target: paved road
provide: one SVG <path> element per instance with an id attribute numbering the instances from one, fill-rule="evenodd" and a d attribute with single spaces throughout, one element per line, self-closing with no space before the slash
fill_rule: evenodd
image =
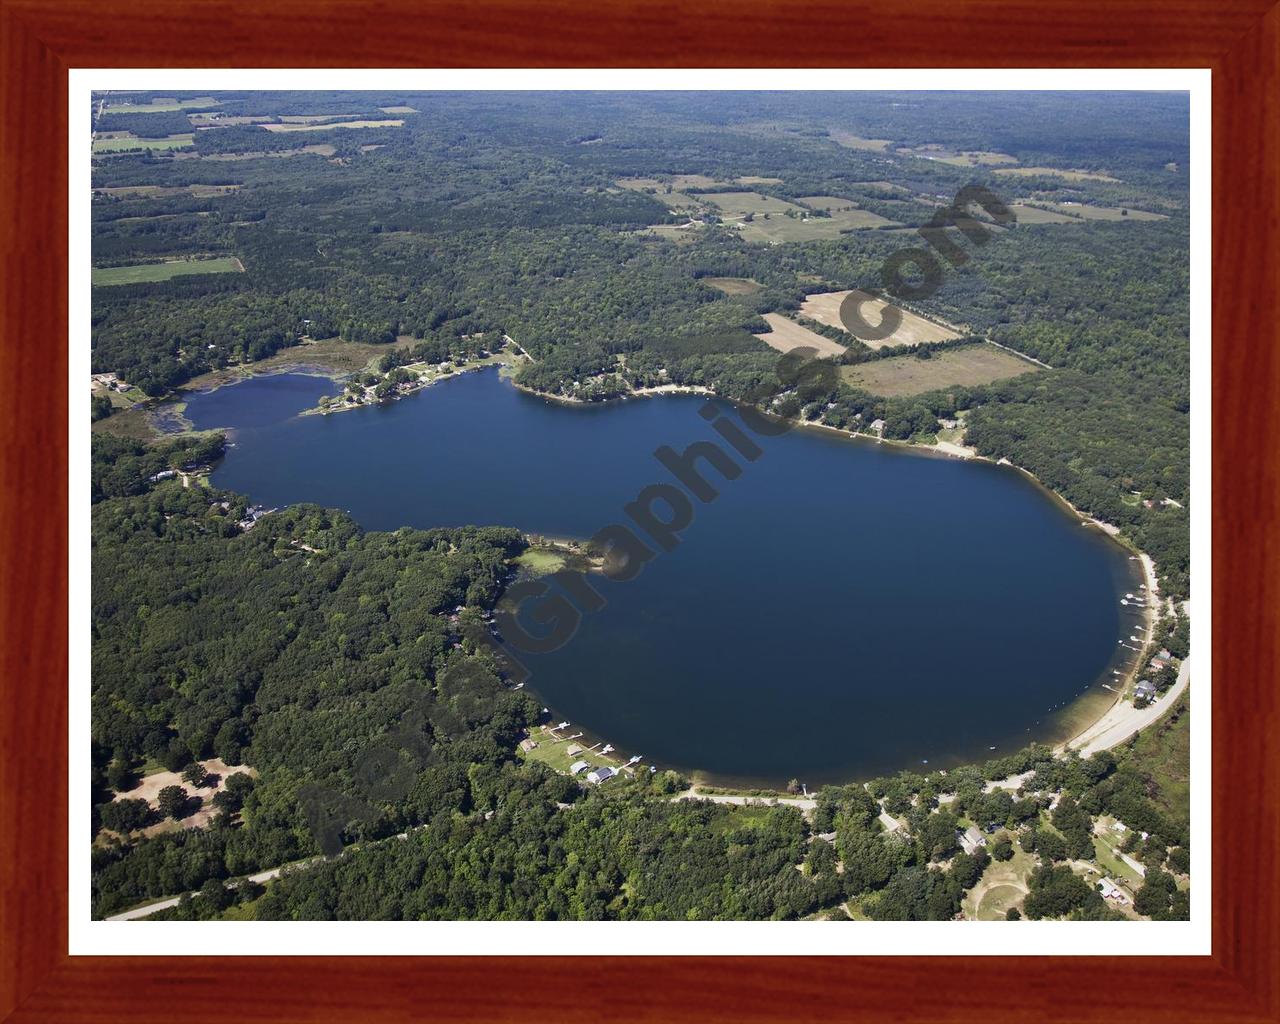
<path id="1" fill-rule="evenodd" d="M 1069 748 L 1077 749 L 1082 757 L 1116 746 L 1153 723 L 1168 711 L 1189 686 L 1190 674 L 1190 658 L 1182 660 L 1176 683 L 1154 703 L 1144 708 L 1137 708 L 1126 701 L 1118 702 L 1097 722 L 1065 745 Z"/>
<path id="2" fill-rule="evenodd" d="M 748 805 L 770 805 L 775 804 L 793 806 L 810 813 L 817 805 L 816 799 L 810 798 L 778 797 L 764 797 L 712 794 L 701 793 L 694 787 L 672 798 L 675 800 L 700 800 L 723 804 Z"/>
<path id="3" fill-rule="evenodd" d="M 141 906 L 106 918 L 107 921 L 126 921 L 144 918 L 165 909 L 173 907 L 178 904 L 180 897 L 174 897 Z M 286 867 L 303 867 L 322 859 L 318 857 L 312 859 L 263 871 L 246 877 L 250 882 L 261 883 L 278 877 Z M 199 894 L 194 892 L 190 894 L 194 897 Z"/>

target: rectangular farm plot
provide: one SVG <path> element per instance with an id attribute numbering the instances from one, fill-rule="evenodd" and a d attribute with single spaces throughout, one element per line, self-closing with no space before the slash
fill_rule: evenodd
<path id="1" fill-rule="evenodd" d="M 949 327 L 932 321 L 901 308 L 901 322 L 893 334 L 882 340 L 862 342 L 872 348 L 902 345 L 917 345 L 922 343 L 950 340 L 962 336 L 959 332 Z M 806 297 L 799 310 L 800 314 L 821 324 L 846 330 L 840 319 L 840 308 L 845 298 L 855 291 L 846 291 L 813 294 Z M 888 302 L 860 290 L 856 292 L 863 300 L 861 315 L 869 324 L 878 325 Z"/>
<path id="2" fill-rule="evenodd" d="M 244 272 L 244 267 L 237 257 L 218 257 L 206 259 L 179 260 L 166 262 L 92 269 L 92 284 L 96 286 L 107 286 L 162 281 L 185 275 L 234 272 Z"/>
<path id="3" fill-rule="evenodd" d="M 322 131 L 336 129 L 355 129 L 401 127 L 405 123 L 401 118 L 392 120 L 361 120 L 341 122 L 313 123 L 295 123 L 265 124 L 261 126 L 269 131 L 280 133 L 285 132 Z"/>
<path id="4" fill-rule="evenodd" d="M 113 133 L 113 137 L 100 137 L 93 139 L 92 152 L 97 153 L 119 152 L 139 149 L 162 150 L 184 148 L 193 145 L 193 134 L 183 134 L 173 135 L 163 138 L 143 138 Z"/>
<path id="5" fill-rule="evenodd" d="M 1089 172 L 1077 170 L 1065 170 L 1056 168 L 1037 166 L 1030 167 L 1015 167 L 996 168 L 994 174 L 1025 177 L 1044 176 L 1051 176 L 1058 177 L 1071 181 L 1080 181 L 1089 180 L 1118 183 L 1119 179 L 1100 172 Z"/>
<path id="6" fill-rule="evenodd" d="M 1056 208 L 1068 216 L 1088 220 L 1121 221 L 1155 221 L 1167 219 L 1165 215 L 1127 208 L 1108 208 L 1068 202 L 1054 204 Z"/>
<path id="7" fill-rule="evenodd" d="M 760 290 L 761 286 L 758 282 L 747 278 L 723 277 L 706 277 L 701 279 L 701 283 L 717 289 L 728 295 L 742 295 L 751 294 Z"/>
<path id="8" fill-rule="evenodd" d="M 844 353 L 846 347 L 813 331 L 778 313 L 763 314 L 763 319 L 771 326 L 771 332 L 757 336 L 772 348 L 785 353 L 801 347 L 813 348 L 822 356 L 838 356 Z"/>
<path id="9" fill-rule="evenodd" d="M 1010 204 L 1010 210 L 1016 215 L 1017 223 L 1028 225 L 1070 223 L 1073 219 L 1062 214 L 1039 207 L 1019 204 Z"/>
<path id="10" fill-rule="evenodd" d="M 713 202 L 727 222 L 736 226 L 744 240 L 757 243 L 776 244 L 832 239 L 853 230 L 891 226 L 895 223 L 876 214 L 857 208 L 855 203 L 835 197 L 826 197 L 842 204 L 827 217 L 811 216 L 813 208 L 754 193 L 703 193 L 700 198 Z"/>
<path id="11" fill-rule="evenodd" d="M 911 396 L 950 387 L 982 385 L 1036 371 L 1040 368 L 1026 360 L 993 345 L 984 343 L 975 345 L 935 351 L 930 359 L 920 359 L 913 355 L 899 356 L 841 367 L 842 380 L 851 386 L 884 397 Z"/>

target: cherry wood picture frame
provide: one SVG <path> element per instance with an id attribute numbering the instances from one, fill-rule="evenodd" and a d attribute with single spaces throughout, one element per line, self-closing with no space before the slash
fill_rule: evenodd
<path id="1" fill-rule="evenodd" d="M 256 3 L 0 0 L 0 193 L 3 248 L 0 449 L 0 1019 L 14 1021 L 538 1020 L 571 1014 L 628 1021 L 955 1021 L 1006 1014 L 1020 1021 L 1280 1021 L 1277 720 L 1280 460 L 1277 223 L 1280 218 L 1280 7 L 1267 0 L 1070 0 L 888 0 L 885 4 L 740 0 L 724 5 L 563 0 L 460 4 L 318 0 Z M 519 958 L 271 957 L 69 957 L 67 950 L 68 575 L 89 569 L 68 563 L 67 72 L 72 67 L 1205 67 L 1213 69 L 1213 756 L 1213 955 L 1204 957 L 1074 958 L 967 957 L 964 924 L 956 924 L 955 957 L 718 958 L 556 956 Z"/>

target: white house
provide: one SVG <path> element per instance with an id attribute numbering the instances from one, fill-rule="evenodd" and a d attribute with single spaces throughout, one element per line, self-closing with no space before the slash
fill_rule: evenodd
<path id="1" fill-rule="evenodd" d="M 608 766 L 603 766 L 587 774 L 588 781 L 594 784 L 599 784 L 616 775 L 616 770 Z"/>
<path id="2" fill-rule="evenodd" d="M 580 760 L 571 765 L 570 770 L 570 775 L 577 775 L 591 766 L 587 762 Z"/>

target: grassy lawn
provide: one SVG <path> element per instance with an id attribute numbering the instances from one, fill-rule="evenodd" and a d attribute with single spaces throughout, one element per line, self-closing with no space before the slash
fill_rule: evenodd
<path id="1" fill-rule="evenodd" d="M 626 760 L 613 755 L 603 755 L 597 752 L 603 743 L 596 745 L 596 750 L 586 749 L 590 742 L 589 737 L 569 738 L 582 731 L 574 727 L 554 732 L 549 729 L 540 726 L 531 728 L 530 737 L 539 745 L 530 751 L 519 750 L 519 755 L 526 760 L 540 762 L 561 774 L 568 774 L 572 764 L 578 761 L 586 761 L 592 768 L 608 765 L 618 769 Z M 570 755 L 567 750 L 572 746 L 582 747 L 583 751 Z M 577 776 L 585 782 L 587 770 Z"/>
<path id="2" fill-rule="evenodd" d="M 567 565 L 567 558 L 564 553 L 551 549 L 531 547 L 513 560 L 514 564 L 524 571 L 535 576 L 549 575 L 559 571 Z"/>
<path id="3" fill-rule="evenodd" d="M 94 268 L 92 272 L 92 284 L 96 286 L 108 286 L 161 281 L 184 275 L 235 272 L 243 272 L 243 266 L 236 257 L 218 257 L 207 259 L 177 260 L 165 262 L 103 268 Z"/>
<path id="4" fill-rule="evenodd" d="M 180 134 L 161 138 L 119 137 L 94 139 L 91 150 L 96 153 L 115 152 L 140 149 L 157 150 L 166 150 L 190 147 L 193 143 L 193 134 Z"/>
<path id="5" fill-rule="evenodd" d="M 1020 906 L 1027 893 L 1026 879 L 1039 861 L 1035 856 L 1027 853 L 1015 842 L 1014 855 L 1009 861 L 1003 862 L 992 860 L 980 880 L 966 895 L 962 903 L 962 910 L 966 920 L 1003 920 L 1009 907 Z"/>

